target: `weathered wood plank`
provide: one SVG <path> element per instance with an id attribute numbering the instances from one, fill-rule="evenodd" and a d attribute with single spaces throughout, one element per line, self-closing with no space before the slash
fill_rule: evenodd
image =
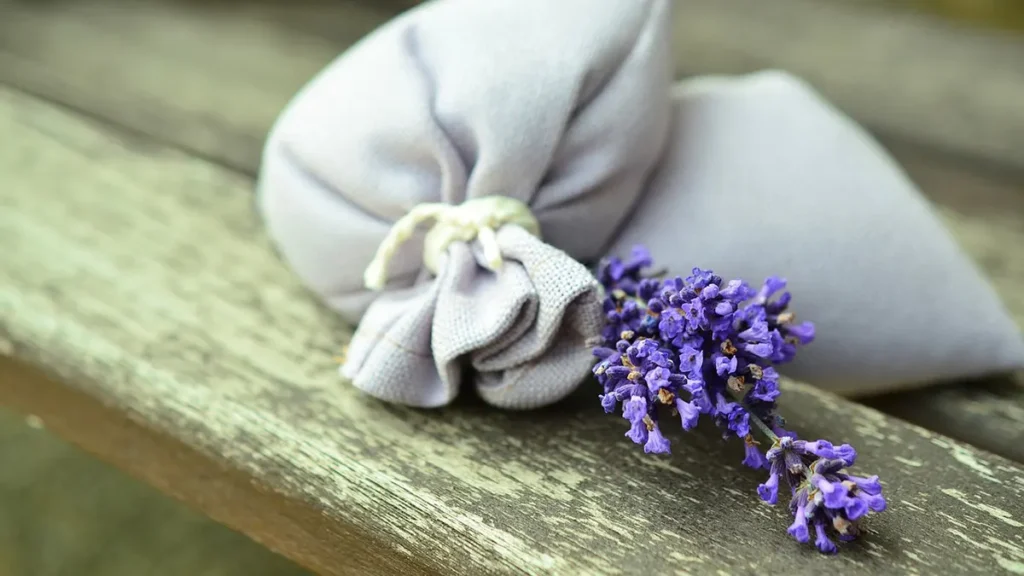
<path id="1" fill-rule="evenodd" d="M 42 97 L 81 110 L 253 174 L 267 127 L 297 89 L 346 47 L 414 1 L 366 2 L 184 2 L 180 0 L 150 0 L 128 3 L 117 0 L 49 3 L 0 0 L 0 80 Z M 880 133 L 911 141 L 927 142 L 959 152 L 1024 167 L 1024 66 L 1024 38 L 1003 36 L 917 14 L 858 2 L 806 0 L 690 0 L 678 4 L 674 35 L 678 74 L 739 73 L 766 67 L 786 68 L 803 76 L 845 110 Z"/>
<path id="2" fill-rule="evenodd" d="M 0 409 L 0 526 L 0 576 L 171 576 L 194 575 L 215 576 L 298 576 L 306 572 L 248 539 L 171 500 L 153 488 L 125 476 L 121 472 L 55 437 L 37 417 L 27 419 Z"/>
<path id="3" fill-rule="evenodd" d="M 680 4 L 674 35 L 679 70 L 687 74 L 740 73 L 766 67 L 782 67 L 805 78 L 839 107 L 880 135 L 940 147 L 957 153 L 1024 167 L 1024 66 L 1024 36 L 999 34 L 888 6 L 862 2 L 806 0 L 688 0 Z"/>
<path id="4" fill-rule="evenodd" d="M 702 572 L 818 573 L 824 569 L 866 573 L 1024 570 L 1024 467 L 805 386 L 787 383 L 784 407 L 795 429 L 852 442 L 861 449 L 861 468 L 882 474 L 893 509 L 871 520 L 872 536 L 837 558 L 825 558 L 788 540 L 785 511 L 760 505 L 752 492 L 759 476 L 739 465 L 742 450 L 711 433 L 691 434 L 671 458 L 651 458 L 623 440 L 621 420 L 601 414 L 589 389 L 550 409 L 528 413 L 495 412 L 469 399 L 439 411 L 413 411 L 374 402 L 338 382 L 331 358 L 349 331 L 305 293 L 271 251 L 250 205 L 250 180 L 201 160 L 105 128 L 8 90 L 0 90 L 0 130 L 7 138 L 0 152 L 0 246 L 0 348 L 5 356 L 0 400 L 42 416 L 52 428 L 295 560 L 325 574 L 547 572 L 553 573 Z"/>
<path id="5" fill-rule="evenodd" d="M 342 49 L 413 1 L 361 3 L 192 3 L 158 0 L 126 4 L 112 0 L 70 4 L 16 3 L 0 0 L 7 16 L 0 23 L 0 79 L 249 173 L 255 173 L 265 131 L 295 90 Z M 745 3 L 695 1 L 681 5 L 676 42 L 682 72 L 743 71 L 770 65 L 795 66 L 839 102 L 873 121 L 882 130 L 922 138 L 932 137 L 912 129 L 933 130 L 974 114 L 961 107 L 960 99 L 914 101 L 908 116 L 899 81 L 914 82 L 915 98 L 924 90 L 934 99 L 958 89 L 956 67 L 977 68 L 977 60 L 1020 61 L 1017 44 L 946 26 L 918 17 L 896 16 L 859 6 L 822 6 L 793 15 L 794 0 L 739 10 Z M 889 138 L 894 154 L 941 209 L 953 232 L 993 280 L 1012 313 L 1024 324 L 1024 256 L 1005 248 L 1024 244 L 1024 197 L 1019 193 L 1024 179 L 1020 172 L 1002 174 Z M 990 387 L 972 383 L 934 393 L 927 391 L 872 402 L 881 409 L 1000 454 L 1017 459 L 1016 438 L 1004 435 L 1002 421 L 967 417 L 958 407 L 988 403 L 993 414 L 1005 412 L 1006 394 L 986 394 Z M 995 90 L 997 99 L 1012 95 L 1021 75 L 999 66 L 982 69 L 988 78 L 971 80 L 978 93 L 964 100 L 970 108 Z M 985 112 L 1005 114 L 999 125 L 969 123 L 983 135 L 955 128 L 972 142 L 998 141 L 1024 112 L 984 106 Z M 924 49 L 933 34 L 958 36 L 959 40 L 935 52 Z M 885 21 L 884 43 L 864 44 L 858 31 L 874 30 Z M 891 123 L 890 110 L 898 122 L 917 122 L 909 132 Z M 773 13 L 765 26 L 758 18 L 765 9 Z M 957 51 L 962 42 L 974 47 L 967 52 Z M 879 85 L 901 94 L 879 93 Z M 803 34 L 785 38 L 794 27 Z M 801 26 L 786 23 L 792 15 Z M 931 80 L 949 83 L 936 88 Z M 743 33 L 729 34 L 735 25 Z"/>
<path id="6" fill-rule="evenodd" d="M 127 3 L 116 0 L 48 3 L 0 0 L 0 80 L 37 95 L 251 173 L 258 164 L 263 139 L 273 120 L 294 93 L 338 53 L 402 8 L 394 2 L 185 2 L 174 0 L 147 0 Z"/>
<path id="7" fill-rule="evenodd" d="M 932 430 L 937 431 L 1019 462 L 1024 462 L 1024 376 L 1018 376 L 932 387 L 925 391 L 893 394 L 871 399 L 867 403 L 875 408 Z"/>

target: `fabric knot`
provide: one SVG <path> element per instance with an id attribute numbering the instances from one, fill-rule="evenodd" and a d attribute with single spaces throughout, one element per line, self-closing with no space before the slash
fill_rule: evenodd
<path id="1" fill-rule="evenodd" d="M 420 204 L 394 223 L 364 273 L 364 283 L 369 290 L 382 290 L 387 282 L 387 267 L 400 246 L 412 236 L 420 224 L 431 220 L 435 222 L 424 240 L 424 264 L 432 273 L 437 274 L 439 261 L 451 243 L 456 241 L 467 242 L 478 239 L 483 252 L 484 266 L 493 271 L 501 270 L 503 262 L 495 231 L 505 224 L 513 224 L 521 227 L 536 237 L 540 238 L 540 225 L 525 203 L 511 197 L 495 195 L 471 199 L 461 204 L 429 203 Z"/>

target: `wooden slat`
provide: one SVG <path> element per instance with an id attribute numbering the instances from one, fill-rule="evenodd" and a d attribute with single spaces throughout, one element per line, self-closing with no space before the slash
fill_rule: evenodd
<path id="1" fill-rule="evenodd" d="M 679 4 L 675 30 L 676 60 L 679 71 L 686 74 L 741 73 L 765 67 L 784 68 L 805 78 L 840 108 L 881 135 L 943 148 L 955 153 L 1024 167 L 1024 44 L 1024 37 L 978 29 L 932 17 L 866 2 L 806 0 L 688 0 Z"/>
<path id="2" fill-rule="evenodd" d="M 263 139 L 273 120 L 294 93 L 337 54 L 399 10 L 395 2 L 246 2 L 242 1 L 182 2 L 173 0 L 38 2 L 0 0 L 0 80 L 32 93 L 252 174 L 258 164 Z"/>
<path id="3" fill-rule="evenodd" d="M 932 430 L 941 432 L 1018 462 L 1024 462 L 1024 377 L 1018 375 L 1008 377 L 938 386 L 912 393 L 899 393 L 869 399 L 867 403 L 875 408 Z"/>
<path id="4" fill-rule="evenodd" d="M 259 2 L 251 1 L 183 2 L 179 0 L 48 2 L 0 1 L 0 80 L 42 97 L 79 109 L 253 174 L 267 127 L 295 91 L 348 45 L 415 1 Z M 678 74 L 739 73 L 766 67 L 786 68 L 805 77 L 834 102 L 879 133 L 914 142 L 925 142 L 964 154 L 1024 167 L 1024 38 L 991 33 L 913 13 L 896 11 L 864 2 L 805 0 L 689 0 L 677 4 L 674 35 Z"/>
<path id="5" fill-rule="evenodd" d="M 1024 569 L 1024 467 L 811 388 L 787 382 L 784 409 L 794 427 L 808 436 L 826 435 L 858 445 L 862 471 L 882 474 L 893 509 L 870 520 L 872 535 L 837 558 L 825 558 L 785 535 L 786 511 L 758 504 L 753 489 L 761 476 L 740 466 L 741 447 L 723 444 L 713 430 L 687 436 L 670 459 L 646 456 L 624 439 L 622 420 L 602 414 L 590 389 L 551 409 L 521 414 L 494 411 L 467 399 L 442 411 L 414 411 L 374 402 L 337 381 L 332 358 L 348 331 L 305 292 L 273 254 L 251 207 L 250 180 L 212 164 L 113 130 L 8 90 L 0 90 L 0 174 L 5 175 L 0 191 L 0 334 L 0 401 L 40 414 L 51 428 L 301 563 L 325 574 L 542 572 L 603 574 L 619 569 L 642 573 L 733 572 L 816 574 L 825 570 L 875 574 L 912 571 L 989 572 Z"/>
<path id="6" fill-rule="evenodd" d="M 0 20 L 0 79 L 250 174 L 255 173 L 265 132 L 292 94 L 339 51 L 413 1 L 312 3 L 248 2 L 189 3 L 155 0 L 125 4 L 119 0 L 97 0 L 86 3 L 16 3 L 0 0 L 6 16 Z M 840 1 L 794 13 L 794 0 L 750 7 L 741 0 L 689 1 L 679 5 L 676 43 L 681 72 L 741 71 L 782 63 L 806 75 L 842 105 L 877 123 L 883 131 L 926 138 L 939 137 L 899 127 L 902 121 L 913 122 L 921 131 L 943 129 L 980 104 L 971 98 L 1011 97 L 1024 67 L 1007 70 L 999 64 L 1017 55 L 1016 44 L 969 32 L 943 28 L 919 17 L 882 18 L 882 13 Z M 941 209 L 958 240 L 983 267 L 1022 326 L 1024 320 L 1024 256 L 1005 247 L 1024 245 L 1024 176 L 1011 170 L 1004 173 L 889 138 L 894 154 Z M 1006 456 L 1019 457 L 1017 437 L 1002 434 L 1002 420 L 959 417 L 958 405 L 989 403 L 997 413 L 1008 400 L 1005 394 L 986 393 L 991 387 L 970 385 L 944 389 L 944 394 L 912 392 L 913 401 L 877 401 L 879 408 Z M 1024 115 L 1024 103 L 1017 115 L 1007 105 L 981 108 L 1008 120 L 954 129 L 972 142 L 995 142 Z M 994 60 L 993 67 L 982 66 L 977 73 L 989 75 L 971 82 L 983 95 L 948 100 L 957 67 L 975 67 L 975 59 Z M 884 42 L 865 44 L 859 34 L 885 21 Z M 960 38 L 935 52 L 926 49 L 931 33 Z M 912 82 L 913 106 L 904 99 L 898 81 Z M 877 93 L 880 83 L 900 94 Z M 951 416 L 940 420 L 929 416 L 941 413 Z M 891 55 L 880 55 L 895 44 Z"/>

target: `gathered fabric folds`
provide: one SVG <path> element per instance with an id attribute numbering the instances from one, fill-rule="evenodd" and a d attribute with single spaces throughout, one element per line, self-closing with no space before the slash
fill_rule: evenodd
<path id="1" fill-rule="evenodd" d="M 602 294 L 588 268 L 609 253 L 626 255 L 635 244 L 645 244 L 667 274 L 686 276 L 696 266 L 755 284 L 774 274 L 788 279 L 796 315 L 816 325 L 816 340 L 779 372 L 851 396 L 1024 367 L 1024 343 L 1018 328 L 983 275 L 959 247 L 922 194 L 876 140 L 802 81 L 782 72 L 688 79 L 673 86 L 671 19 L 685 17 L 685 2 L 677 14 L 666 0 L 482 0 L 435 0 L 421 4 L 381 27 L 333 61 L 294 97 L 269 133 L 258 182 L 258 205 L 274 245 L 299 278 L 332 309 L 357 327 L 341 373 L 365 392 L 387 401 L 422 407 L 443 406 L 469 385 L 488 403 L 505 408 L 533 408 L 559 400 L 586 379 L 592 360 L 589 348 L 603 323 Z"/>
<path id="2" fill-rule="evenodd" d="M 359 323 L 341 372 L 361 389 L 384 400 L 417 406 L 442 406 L 454 398 L 464 382 L 471 382 L 486 401 L 505 408 L 532 408 L 559 400 L 584 380 L 593 362 L 588 343 L 599 333 L 603 316 L 598 285 L 583 263 L 598 259 L 639 200 L 665 146 L 671 115 L 670 4 L 669 0 L 606 0 L 598 10 L 587 0 L 447 0 L 425 3 L 382 27 L 333 62 L 294 98 L 270 132 L 257 189 L 259 207 L 278 250 L 305 283 L 347 320 Z M 530 217 L 481 227 L 428 221 L 440 204 L 456 207 L 491 196 L 505 196 L 523 205 Z"/>

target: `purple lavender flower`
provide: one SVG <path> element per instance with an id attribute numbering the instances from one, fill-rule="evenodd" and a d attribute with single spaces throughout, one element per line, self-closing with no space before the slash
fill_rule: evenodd
<path id="1" fill-rule="evenodd" d="M 644 446 L 645 453 L 666 454 L 670 453 L 670 443 L 662 434 L 656 423 L 649 431 L 648 439 Z"/>
<path id="2" fill-rule="evenodd" d="M 809 538 L 808 524 L 815 526 L 815 544 L 823 553 L 833 553 L 838 550 L 829 536 L 833 532 L 842 540 L 854 538 L 858 532 L 857 521 L 870 511 L 879 512 L 885 510 L 886 505 L 877 476 L 866 478 L 848 474 L 844 469 L 852 465 L 856 458 L 856 451 L 848 445 L 835 446 L 824 440 L 809 442 L 778 436 L 766 455 L 770 468 L 769 478 L 757 488 L 760 498 L 771 504 L 776 504 L 781 477 L 785 476 L 793 495 L 790 505 L 795 520 L 787 532 L 799 541 L 807 542 Z"/>
<path id="3" fill-rule="evenodd" d="M 754 440 L 752 436 L 748 434 L 745 438 L 745 456 L 743 464 L 752 468 L 761 469 L 769 466 L 769 462 L 761 452 L 759 448 L 759 444 Z"/>
<path id="4" fill-rule="evenodd" d="M 721 428 L 724 437 L 744 439 L 744 466 L 768 470 L 768 477 L 757 489 L 760 498 L 771 504 L 777 503 L 783 480 L 791 491 L 790 508 L 794 519 L 787 532 L 800 542 L 808 542 L 814 528 L 815 544 L 824 553 L 836 552 L 833 536 L 846 541 L 858 533 L 857 522 L 869 512 L 884 510 L 886 505 L 878 478 L 854 476 L 844 471 L 855 463 L 856 451 L 847 444 L 836 446 L 824 440 L 805 441 L 783 428 L 786 422 L 776 413 L 776 402 L 781 393 L 776 365 L 792 360 L 799 347 L 814 341 L 814 326 L 808 322 L 798 323 L 788 308 L 791 298 L 783 278 L 769 277 L 758 290 L 739 280 L 726 281 L 709 270 L 694 268 L 689 276 L 660 279 L 645 276 L 645 270 L 653 264 L 649 251 L 637 247 L 626 261 L 614 257 L 602 263 L 596 275 L 607 293 L 604 308 L 607 320 L 601 345 L 593 350 L 597 360 L 593 372 L 605 392 L 599 396 L 603 410 L 610 413 L 621 407 L 621 415 L 629 424 L 625 435 L 651 454 L 669 454 L 671 445 L 659 426 L 665 416 L 677 417 L 683 430 L 692 430 L 704 416 Z M 751 433 L 756 429 L 773 443 L 764 454 Z"/>
<path id="5" fill-rule="evenodd" d="M 642 269 L 649 267 L 652 263 L 650 252 L 644 246 L 637 246 L 633 248 L 629 259 L 625 261 L 617 258 L 608 259 L 599 267 L 597 275 L 600 282 L 605 286 L 614 285 L 627 292 L 634 292 L 641 279 L 640 273 Z"/>
<path id="6" fill-rule="evenodd" d="M 681 347 L 679 354 L 679 369 L 683 374 L 690 375 L 694 377 L 700 377 L 703 367 L 704 356 L 703 351 L 699 348 L 694 347 L 687 344 Z"/>
<path id="7" fill-rule="evenodd" d="M 724 435 L 728 438 L 730 434 L 740 438 L 746 438 L 750 433 L 749 414 L 739 403 L 727 401 L 723 395 L 718 395 L 718 400 L 715 409 L 715 415 L 716 422 L 720 427 L 725 428 Z"/>
<path id="8" fill-rule="evenodd" d="M 696 427 L 701 411 L 699 407 L 693 402 L 685 402 L 681 399 L 677 397 L 674 401 L 675 410 L 679 415 L 683 429 L 688 431 Z"/>
<path id="9" fill-rule="evenodd" d="M 623 417 L 629 421 L 631 425 L 630 430 L 625 434 L 638 444 L 644 444 L 648 438 L 648 432 L 645 420 L 649 418 L 648 413 L 648 403 L 646 398 L 642 396 L 633 396 L 623 404 Z"/>
<path id="10" fill-rule="evenodd" d="M 644 312 L 635 301 L 627 300 L 620 302 L 605 301 L 604 307 L 606 318 L 606 323 L 601 335 L 607 341 L 613 341 L 619 339 L 623 333 L 638 330 L 641 324 Z"/>
<path id="11" fill-rule="evenodd" d="M 802 324 L 794 333 L 784 332 L 791 323 L 793 315 L 786 312 L 788 293 L 775 297 L 786 284 L 779 278 L 769 278 L 758 292 L 739 280 L 726 281 L 709 270 L 694 268 L 688 277 L 663 280 L 643 277 L 643 270 L 652 263 L 649 252 L 638 248 L 627 261 L 613 258 L 601 265 L 598 275 L 607 293 L 605 308 L 608 320 L 603 334 L 604 344 L 595 353 L 600 359 L 594 370 L 606 390 L 601 398 L 604 409 L 612 411 L 625 395 L 616 388 L 640 381 L 647 384 L 648 415 L 655 423 L 657 406 L 665 405 L 674 410 L 685 430 L 694 427 L 701 414 L 712 417 L 727 436 L 746 437 L 750 432 L 749 415 L 772 421 L 779 393 L 778 376 L 771 364 L 793 357 L 790 349 L 814 336 Z M 630 437 L 646 445 L 648 436 L 635 425 Z"/>

